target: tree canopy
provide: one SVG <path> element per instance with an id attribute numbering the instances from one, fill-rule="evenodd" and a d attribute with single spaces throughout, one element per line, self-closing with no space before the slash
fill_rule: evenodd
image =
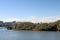
<path id="1" fill-rule="evenodd" d="M 60 20 L 57 20 L 59 21 L 48 23 L 37 23 L 27 22 L 23 22 L 17 23 L 15 27 L 16 27 L 16 30 L 27 30 L 40 31 L 60 31 Z"/>

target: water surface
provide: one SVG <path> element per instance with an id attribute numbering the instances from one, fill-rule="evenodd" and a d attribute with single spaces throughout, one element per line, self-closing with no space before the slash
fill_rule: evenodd
<path id="1" fill-rule="evenodd" d="M 47 32 L 45 31 L 46 32 L 42 31 L 18 31 L 12 30 L 8 30 L 5 28 L 1 28 L 0 26 L 0 40 L 60 40 L 60 32 Z"/>

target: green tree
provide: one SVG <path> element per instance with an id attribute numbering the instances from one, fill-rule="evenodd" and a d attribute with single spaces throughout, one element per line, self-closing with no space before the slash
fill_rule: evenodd
<path id="1" fill-rule="evenodd" d="M 60 31 L 60 20 L 56 21 L 57 25 L 57 29 Z"/>
<path id="2" fill-rule="evenodd" d="M 30 22 L 24 22 L 17 24 L 16 28 L 17 27 L 20 31 L 20 29 L 23 30 L 32 30 L 32 29 L 34 26 L 34 24 Z"/>

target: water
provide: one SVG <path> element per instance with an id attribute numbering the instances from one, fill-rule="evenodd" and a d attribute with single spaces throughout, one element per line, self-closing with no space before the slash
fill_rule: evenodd
<path id="1" fill-rule="evenodd" d="M 8 30 L 5 28 L 0 28 L 0 40 L 60 40 L 60 32 L 49 32 L 37 31 L 20 31 Z"/>

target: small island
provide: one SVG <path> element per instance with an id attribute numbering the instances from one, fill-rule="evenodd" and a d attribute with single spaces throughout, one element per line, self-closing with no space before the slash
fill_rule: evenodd
<path id="1" fill-rule="evenodd" d="M 29 31 L 27 30 L 36 31 L 60 31 L 60 20 L 55 21 L 57 22 L 44 23 L 38 23 L 26 22 L 18 22 L 14 25 L 16 26 L 7 27 L 7 29 L 14 30 L 25 30 Z"/>
<path id="2" fill-rule="evenodd" d="M 38 23 L 26 22 L 15 22 L 17 21 L 9 22 L 4 22 L 0 21 L 0 27 L 5 27 L 9 30 L 25 30 L 29 31 L 27 30 L 32 31 L 60 31 L 60 20 L 56 20 L 58 21 L 47 23 Z"/>

